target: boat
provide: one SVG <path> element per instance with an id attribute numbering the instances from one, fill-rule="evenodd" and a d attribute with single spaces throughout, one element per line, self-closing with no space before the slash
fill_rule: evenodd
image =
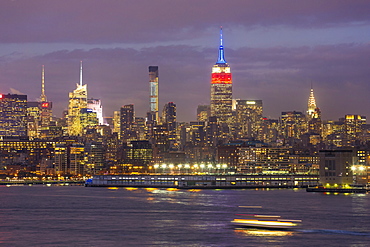
<path id="1" fill-rule="evenodd" d="M 274 229 L 286 230 L 289 229 L 295 228 L 300 226 L 302 221 L 300 220 L 296 220 L 284 219 L 280 217 L 282 216 L 262 215 L 244 215 L 248 217 L 238 219 L 234 219 L 234 220 L 230 222 L 235 225 L 235 226 L 253 228 Z"/>
<path id="2" fill-rule="evenodd" d="M 306 190 L 308 192 L 324 192 L 328 193 L 332 192 L 335 193 L 365 193 L 370 190 L 365 187 L 332 187 L 330 188 L 322 186 L 316 186 L 314 187 L 307 187 Z"/>

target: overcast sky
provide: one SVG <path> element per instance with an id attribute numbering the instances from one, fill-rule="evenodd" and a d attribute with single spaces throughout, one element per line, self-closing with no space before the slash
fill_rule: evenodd
<path id="1" fill-rule="evenodd" d="M 37 100 L 41 93 L 41 66 L 45 65 L 45 87 L 48 100 L 53 102 L 53 114 L 60 117 L 62 111 L 68 107 L 68 93 L 75 89 L 79 79 L 79 60 L 83 61 L 83 80 L 88 86 L 88 97 L 102 99 L 104 116 L 110 116 L 123 105 L 135 104 L 136 116 L 144 116 L 149 109 L 149 98 L 148 65 L 159 65 L 159 107 L 161 112 L 164 104 L 171 101 L 177 104 L 178 121 L 191 121 L 196 119 L 196 109 L 198 104 L 209 104 L 211 68 L 217 60 L 219 41 L 219 27 L 223 26 L 225 57 L 231 68 L 233 76 L 233 97 L 238 99 L 263 100 L 264 117 L 278 118 L 282 111 L 305 111 L 312 82 L 317 104 L 321 108 L 323 119 L 337 119 L 347 114 L 358 114 L 370 117 L 370 1 L 342 0 L 258 0 L 254 1 L 242 0 L 98 0 L 0 0 L 0 93 L 27 93 L 29 102 Z"/>

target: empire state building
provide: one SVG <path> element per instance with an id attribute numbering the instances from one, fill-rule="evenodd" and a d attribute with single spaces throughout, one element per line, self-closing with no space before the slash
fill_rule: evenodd
<path id="1" fill-rule="evenodd" d="M 224 57 L 223 41 L 222 32 L 222 27 L 220 33 L 220 43 L 218 55 L 218 59 L 216 63 L 212 68 L 211 91 L 211 101 L 210 105 L 211 111 L 211 116 L 217 117 L 217 121 L 222 124 L 223 123 L 230 124 L 232 120 L 232 76 L 230 71 L 230 67 L 226 61 Z"/>

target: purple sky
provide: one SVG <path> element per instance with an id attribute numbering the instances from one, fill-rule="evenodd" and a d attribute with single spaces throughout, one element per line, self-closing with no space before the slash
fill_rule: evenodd
<path id="1" fill-rule="evenodd" d="M 53 115 L 60 116 L 63 109 L 67 109 L 69 92 L 74 90 L 79 78 L 79 61 L 84 60 L 83 80 L 88 86 L 88 97 L 102 99 L 105 116 L 110 116 L 123 105 L 135 104 L 136 116 L 144 116 L 149 109 L 148 65 L 159 65 L 159 107 L 161 111 L 165 103 L 172 101 L 177 104 L 178 121 L 196 120 L 196 109 L 198 104 L 209 104 L 211 68 L 216 61 L 219 43 L 219 27 L 223 25 L 225 56 L 233 74 L 233 98 L 263 100 L 265 117 L 278 118 L 282 111 L 306 111 L 310 88 L 313 83 L 317 105 L 321 108 L 324 119 L 337 119 L 347 114 L 358 114 L 370 117 L 370 1 L 326 0 L 305 1 L 289 0 L 260 0 L 256 1 L 240 0 L 189 0 L 185 1 L 163 0 L 137 0 L 133 1 L 105 0 L 2 0 L 0 10 L 0 93 L 26 93 L 30 102 L 35 100 L 41 95 L 41 66 L 45 64 L 46 96 L 54 105 Z"/>

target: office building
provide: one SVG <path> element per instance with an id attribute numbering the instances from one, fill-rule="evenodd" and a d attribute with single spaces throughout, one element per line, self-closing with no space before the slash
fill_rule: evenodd
<path id="1" fill-rule="evenodd" d="M 221 28 L 220 35 L 220 43 L 218 55 L 218 59 L 216 63 L 212 68 L 211 87 L 211 104 L 210 102 L 211 116 L 217 117 L 218 123 L 222 124 L 226 124 L 230 125 L 232 122 L 232 76 L 230 71 L 230 67 L 226 61 L 224 57 L 223 41 L 222 32 Z"/>
<path id="2" fill-rule="evenodd" d="M 103 113 L 102 104 L 100 99 L 94 99 L 92 98 L 87 100 L 87 108 L 91 109 L 94 113 L 95 111 L 98 120 L 98 124 L 101 125 L 105 124 L 104 123 Z"/>
<path id="3" fill-rule="evenodd" d="M 167 125 L 168 136 L 168 140 L 171 142 L 172 140 L 172 142 L 176 140 L 176 105 L 174 102 L 170 102 L 166 104 L 165 105 L 163 109 L 162 116 L 162 118 L 163 124 Z"/>
<path id="4" fill-rule="evenodd" d="M 121 107 L 120 112 L 120 139 L 124 141 L 125 142 L 135 139 L 134 126 L 134 119 L 135 121 L 134 112 L 134 106 L 135 105 L 131 104 L 130 105 L 126 105 Z"/>
<path id="5" fill-rule="evenodd" d="M 197 121 L 204 122 L 208 121 L 208 119 L 210 116 L 211 115 L 210 110 L 210 105 L 198 105 L 197 110 Z"/>
<path id="6" fill-rule="evenodd" d="M 6 95 L 0 94 L 0 136 L 27 136 L 27 95 L 9 94 Z"/>
<path id="7" fill-rule="evenodd" d="M 288 112 L 282 112 L 281 119 L 281 130 L 284 138 L 299 138 L 302 134 L 306 133 L 306 126 L 307 124 L 305 115 L 301 112 L 294 111 L 290 111 Z"/>
<path id="8" fill-rule="evenodd" d="M 253 138 L 258 139 L 258 137 L 262 135 L 261 131 L 263 118 L 262 117 L 263 111 L 262 100 L 241 100 L 239 98 L 236 102 L 236 115 L 235 128 L 237 132 L 237 137 L 242 138 Z"/>
<path id="9" fill-rule="evenodd" d="M 77 82 L 76 87 L 77 87 L 74 91 L 69 93 L 69 101 L 67 122 L 68 126 L 68 134 L 71 136 L 78 136 L 82 135 L 82 129 L 83 129 L 80 119 L 81 121 L 81 109 L 86 108 L 87 108 L 87 84 L 83 85 L 82 78 L 82 62 L 81 60 L 80 69 L 80 81 L 79 85 Z"/>
<path id="10" fill-rule="evenodd" d="M 49 102 L 47 99 L 45 92 L 45 74 L 44 65 L 42 65 L 42 84 L 40 100 L 40 106 L 39 104 L 40 111 L 39 122 L 39 126 L 44 128 L 50 126 L 50 124 L 52 117 L 52 102 Z"/>

